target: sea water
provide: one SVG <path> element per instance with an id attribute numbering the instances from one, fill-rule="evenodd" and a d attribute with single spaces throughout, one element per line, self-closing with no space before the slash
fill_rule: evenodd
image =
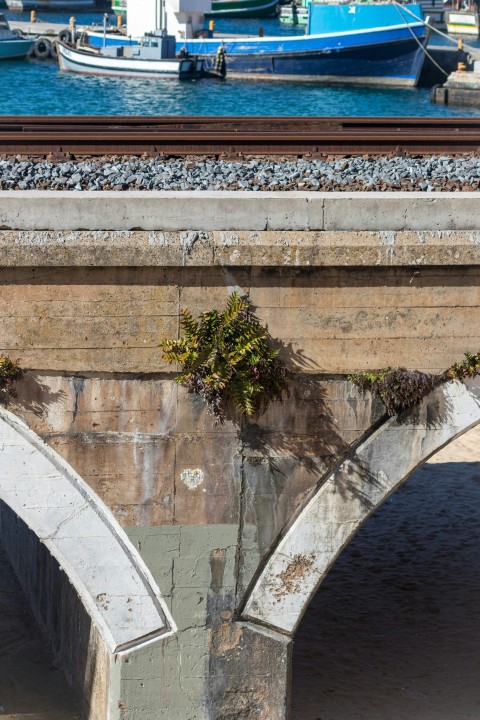
<path id="1" fill-rule="evenodd" d="M 299 82 L 240 80 L 235 79 L 183 81 L 87 76 L 70 73 L 60 73 L 57 62 L 33 60 L 0 62 L 0 114 L 5 115 L 246 115 L 350 116 L 480 116 L 480 108 L 455 108 L 431 103 L 429 88 L 378 88 L 339 86 L 332 87 Z M 266 35 L 302 33 L 303 29 L 286 27 L 276 19 L 216 20 L 216 29 L 222 32 L 258 33 L 259 26 L 263 27 Z M 38 13 L 41 20 L 68 24 L 68 14 Z M 102 14 L 77 14 L 77 24 L 101 23 Z M 9 13 L 9 19 L 28 19 L 28 14 Z"/>

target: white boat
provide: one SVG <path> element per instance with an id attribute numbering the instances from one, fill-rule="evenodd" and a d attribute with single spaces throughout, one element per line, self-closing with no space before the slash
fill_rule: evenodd
<path id="1" fill-rule="evenodd" d="M 9 25 L 4 15 L 0 13 L 0 59 L 13 59 L 25 57 L 29 52 L 33 46 L 34 40 L 22 37 L 10 30 Z"/>
<path id="2" fill-rule="evenodd" d="M 203 63 L 192 56 L 176 57 L 175 52 L 175 38 L 164 34 L 160 32 L 143 37 L 141 45 L 132 45 L 106 46 L 98 48 L 80 47 L 57 41 L 57 52 L 61 71 L 97 75 L 169 79 L 189 79 L 197 77 L 202 73 Z"/>

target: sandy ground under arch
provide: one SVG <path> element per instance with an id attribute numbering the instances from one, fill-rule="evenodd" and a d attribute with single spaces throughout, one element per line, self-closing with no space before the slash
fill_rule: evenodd
<path id="1" fill-rule="evenodd" d="M 480 711 L 480 425 L 448 446 L 417 471 L 370 519 L 338 560 L 312 602 L 297 633 L 294 654 L 292 703 L 294 720 L 479 720 Z"/>
<path id="2" fill-rule="evenodd" d="M 0 544 L 0 719 L 5 720 L 81 720 L 80 707 L 73 695 L 47 644 L 43 639 L 27 604 L 26 599 L 14 575 L 6 556 Z"/>

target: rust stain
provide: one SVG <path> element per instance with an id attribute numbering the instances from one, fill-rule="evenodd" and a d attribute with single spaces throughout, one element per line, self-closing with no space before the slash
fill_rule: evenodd
<path id="1" fill-rule="evenodd" d="M 237 649 L 242 640 L 243 634 L 243 630 L 240 625 L 234 622 L 233 623 L 231 618 L 225 622 L 222 622 L 215 628 L 209 631 L 209 643 L 212 650 L 212 654 L 217 657 L 221 657 L 230 651 Z"/>
<path id="2" fill-rule="evenodd" d="M 308 573 L 314 563 L 315 557 L 314 553 L 308 554 L 296 554 L 290 562 L 284 571 L 278 574 L 277 577 L 281 584 L 272 592 L 278 600 L 288 594 L 296 594 L 300 592 L 301 588 L 301 581 Z"/>

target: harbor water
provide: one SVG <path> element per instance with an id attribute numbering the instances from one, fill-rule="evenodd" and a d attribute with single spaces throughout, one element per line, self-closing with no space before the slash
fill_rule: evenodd
<path id="1" fill-rule="evenodd" d="M 341 86 L 325 86 L 301 82 L 234 80 L 228 78 L 224 81 L 209 80 L 185 81 L 115 78 L 60 73 L 55 61 L 22 60 L 18 61 L 3 61 L 0 65 L 0 82 L 1 92 L 0 115 L 226 115 L 374 116 L 479 116 L 480 109 L 451 107 L 431 103 L 429 88 L 377 88 Z M 260 25 L 267 35 L 302 33 L 304 29 L 285 26 L 276 19 L 217 20 L 216 31 L 228 33 L 257 33 Z M 41 20 L 68 24 L 68 15 L 41 13 Z M 101 21 L 101 15 L 84 14 L 77 17 L 78 25 Z M 7 18 L 28 20 L 28 14 L 8 13 Z"/>

